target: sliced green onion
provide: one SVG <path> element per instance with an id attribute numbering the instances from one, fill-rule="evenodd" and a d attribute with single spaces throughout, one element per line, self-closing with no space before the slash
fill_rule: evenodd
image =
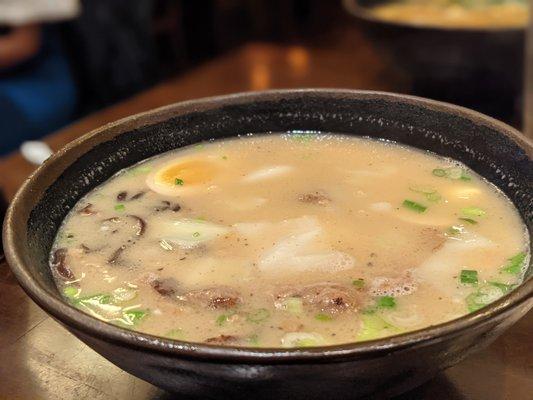
<path id="1" fill-rule="evenodd" d="M 431 194 L 436 192 L 436 189 L 428 185 L 411 185 L 409 188 L 411 191 L 419 193 L 427 194 Z"/>
<path id="2" fill-rule="evenodd" d="M 318 313 L 320 314 L 315 315 L 315 319 L 319 321 L 325 322 L 330 321 L 333 319 L 330 315 L 322 313 Z"/>
<path id="3" fill-rule="evenodd" d="M 127 325 L 136 325 L 144 318 L 148 315 L 148 312 L 143 310 L 130 310 L 124 312 L 121 321 Z"/>
<path id="4" fill-rule="evenodd" d="M 270 313 L 267 309 L 263 308 L 260 309 L 252 313 L 247 315 L 247 321 L 251 322 L 256 323 L 262 322 L 270 317 Z"/>
<path id="5" fill-rule="evenodd" d="M 356 287 L 356 288 L 360 288 L 364 287 L 365 283 L 364 279 L 360 278 L 352 281 L 352 285 Z"/>
<path id="6" fill-rule="evenodd" d="M 78 303 L 96 305 L 111 304 L 112 296 L 108 294 L 95 294 L 97 295 L 88 296 L 81 298 L 80 297 L 77 301 Z"/>
<path id="7" fill-rule="evenodd" d="M 197 232 L 197 231 L 193 233 L 192 236 L 195 237 L 199 237 L 200 236 L 200 232 Z"/>
<path id="8" fill-rule="evenodd" d="M 501 297 L 505 294 L 503 290 L 500 287 L 492 285 L 486 285 L 481 287 L 476 291 L 467 296 L 466 301 L 467 307 L 470 312 L 474 312 L 496 300 Z"/>
<path id="9" fill-rule="evenodd" d="M 437 168 L 432 171 L 432 174 L 439 177 L 446 177 L 450 179 L 456 180 L 471 181 L 471 176 L 467 174 L 463 168 L 457 167 L 444 168 L 446 169 Z"/>
<path id="10" fill-rule="evenodd" d="M 326 343 L 323 337 L 317 333 L 311 332 L 289 332 L 282 337 L 281 342 L 283 347 L 306 347 L 317 346 L 326 344 Z"/>
<path id="11" fill-rule="evenodd" d="M 513 284 L 506 284 L 492 281 L 487 283 L 498 288 L 505 294 L 514 289 L 517 285 Z"/>
<path id="12" fill-rule="evenodd" d="M 475 220 L 470 218 L 460 217 L 459 220 L 466 222 L 470 224 L 474 225 L 478 223 L 479 222 Z"/>
<path id="13" fill-rule="evenodd" d="M 380 317 L 376 315 L 362 315 L 362 327 L 358 334 L 356 338 L 357 341 L 373 340 L 378 338 L 395 334 L 401 332 L 400 329 L 390 324 L 385 321 Z"/>
<path id="14" fill-rule="evenodd" d="M 114 301 L 119 302 L 124 302 L 129 301 L 133 299 L 137 296 L 137 290 L 130 288 L 126 288 L 120 287 L 112 291 Z"/>
<path id="15" fill-rule="evenodd" d="M 185 336 L 183 330 L 180 328 L 175 328 L 177 329 L 173 329 L 165 333 L 164 336 L 167 337 L 175 339 L 183 339 Z"/>
<path id="16" fill-rule="evenodd" d="M 301 298 L 294 297 L 290 297 L 290 298 L 285 299 L 282 304 L 283 308 L 288 312 L 292 313 L 293 314 L 301 314 L 303 311 L 303 302 Z"/>
<path id="17" fill-rule="evenodd" d="M 460 226 L 452 226 L 447 229 L 446 234 L 450 235 L 455 236 L 462 233 L 464 229 Z"/>
<path id="18" fill-rule="evenodd" d="M 294 347 L 311 347 L 318 346 L 320 343 L 316 339 L 312 338 L 301 338 L 303 339 L 296 340 L 294 343 Z"/>
<path id="19" fill-rule="evenodd" d="M 174 180 L 175 185 L 177 185 L 181 186 L 185 183 L 184 182 L 183 180 L 179 178 L 175 178 L 175 182 Z"/>
<path id="20" fill-rule="evenodd" d="M 259 339 L 257 334 L 253 334 L 247 338 L 248 343 L 249 343 L 254 346 L 258 346 L 259 344 Z"/>
<path id="21" fill-rule="evenodd" d="M 394 297 L 390 296 L 380 296 L 382 297 L 378 297 L 376 304 L 379 308 L 394 308 L 396 305 L 396 301 Z"/>
<path id="22" fill-rule="evenodd" d="M 75 299 L 78 295 L 81 290 L 78 288 L 74 286 L 67 286 L 63 288 L 63 295 L 70 299 Z"/>
<path id="23" fill-rule="evenodd" d="M 217 326 L 224 326 L 234 314 L 222 314 L 216 318 L 215 322 Z"/>
<path id="24" fill-rule="evenodd" d="M 437 169 L 433 169 L 432 174 L 439 177 L 445 177 L 446 175 L 446 171 L 444 169 L 436 168 Z"/>
<path id="25" fill-rule="evenodd" d="M 463 169 L 456 167 L 446 168 L 446 176 L 451 179 L 456 180 L 460 179 L 463 174 Z"/>
<path id="26" fill-rule="evenodd" d="M 482 217 L 486 215 L 486 211 L 478 207 L 472 207 L 466 207 L 461 210 L 462 213 L 468 217 Z"/>
<path id="27" fill-rule="evenodd" d="M 433 202 L 437 202 L 441 200 L 442 198 L 442 197 L 439 193 L 435 192 L 436 193 L 431 193 L 425 194 L 426 199 L 429 201 Z"/>
<path id="28" fill-rule="evenodd" d="M 123 204 L 118 204 L 114 206 L 114 209 L 117 211 L 121 211 L 121 212 L 125 210 L 125 205 Z"/>
<path id="29" fill-rule="evenodd" d="M 148 166 L 141 166 L 134 168 L 129 171 L 129 174 L 135 176 L 148 173 L 149 172 L 153 169 L 152 168 Z"/>
<path id="30" fill-rule="evenodd" d="M 526 254 L 525 252 L 521 252 L 508 259 L 506 264 L 501 268 L 501 271 L 512 274 L 517 274 L 521 273 L 526 259 Z"/>
<path id="31" fill-rule="evenodd" d="M 477 284 L 478 282 L 478 272 L 475 270 L 461 270 L 460 275 L 460 282 L 464 284 Z"/>
<path id="32" fill-rule="evenodd" d="M 403 201 L 402 205 L 407 208 L 418 213 L 423 213 L 427 208 L 427 207 L 414 201 L 406 199 L 406 200 Z"/>
<path id="33" fill-rule="evenodd" d="M 471 180 L 471 176 L 469 175 L 463 170 L 463 171 L 459 179 L 465 181 L 469 181 Z"/>

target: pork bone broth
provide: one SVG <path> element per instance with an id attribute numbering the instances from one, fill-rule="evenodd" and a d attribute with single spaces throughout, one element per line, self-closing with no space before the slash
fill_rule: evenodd
<path id="1" fill-rule="evenodd" d="M 409 23 L 415 25 L 454 28 L 474 28 L 487 29 L 526 28 L 529 18 L 529 9 L 527 0 L 401 0 L 384 2 L 370 9 L 370 13 L 374 16 L 385 21 Z"/>
<path id="2" fill-rule="evenodd" d="M 85 196 L 68 215 L 57 236 L 49 261 L 58 286 L 69 302 L 97 318 L 147 333 L 196 342 L 243 346 L 287 347 L 325 345 L 373 339 L 442 323 L 480 308 L 503 295 L 520 282 L 528 256 L 525 229 L 514 207 L 500 192 L 464 166 L 447 159 L 396 144 L 342 136 L 295 134 L 260 136 L 214 142 L 175 150 L 124 170 Z"/>

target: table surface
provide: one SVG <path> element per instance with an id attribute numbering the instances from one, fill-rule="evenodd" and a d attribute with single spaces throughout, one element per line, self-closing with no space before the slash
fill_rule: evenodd
<path id="1" fill-rule="evenodd" d="M 403 91 L 407 82 L 405 77 L 389 68 L 381 57 L 358 32 L 354 31 L 347 42 L 340 40 L 326 47 L 295 46 L 252 43 L 204 64 L 181 76 L 158 85 L 132 98 L 82 119 L 45 139 L 55 151 L 69 141 L 97 127 L 122 117 L 174 102 L 189 99 L 241 91 L 296 87 L 340 87 Z M 172 396 L 122 371 L 86 346 L 51 319 L 23 293 L 5 262 L 0 264 L 0 399 L 125 399 L 172 399 Z M 533 314 L 531 312 L 489 347 L 442 373 L 426 384 L 405 395 L 400 399 L 435 399 L 524 400 L 533 398 Z M 20 185 L 35 168 L 15 153 L 0 160 L 0 186 L 8 198 L 12 197 Z"/>

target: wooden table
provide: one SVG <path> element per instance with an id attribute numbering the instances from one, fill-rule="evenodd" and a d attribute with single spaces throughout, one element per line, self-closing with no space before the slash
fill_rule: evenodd
<path id="1" fill-rule="evenodd" d="M 251 44 L 205 64 L 184 75 L 161 84 L 133 98 L 87 117 L 46 138 L 53 149 L 58 149 L 69 141 L 101 125 L 125 116 L 181 100 L 241 91 L 288 87 L 342 87 L 402 91 L 406 79 L 388 68 L 371 46 L 355 31 L 347 41 L 323 48 L 261 44 Z M 122 371 L 91 350 L 51 319 L 30 300 L 16 283 L 6 264 L 0 265 L 0 400 L 35 399 L 171 399 L 172 396 Z M 430 382 L 401 398 L 447 400 L 469 399 L 482 400 L 528 400 L 533 398 L 533 313 L 528 314 L 505 335 L 488 348 L 438 376 Z M 17 153 L 0 160 L 0 186 L 9 198 L 34 168 Z"/>

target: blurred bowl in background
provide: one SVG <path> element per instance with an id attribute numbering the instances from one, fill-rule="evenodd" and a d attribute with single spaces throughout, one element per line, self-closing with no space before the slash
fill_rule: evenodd
<path id="1" fill-rule="evenodd" d="M 372 12 L 372 8 L 387 2 L 381 0 L 343 0 L 343 6 L 363 26 L 364 32 L 376 45 L 384 57 L 389 59 L 390 64 L 409 76 L 413 94 L 455 103 L 472 108 L 519 127 L 521 122 L 525 30 L 523 26 L 464 26 L 426 25 L 399 20 L 395 21 L 382 19 Z"/>

